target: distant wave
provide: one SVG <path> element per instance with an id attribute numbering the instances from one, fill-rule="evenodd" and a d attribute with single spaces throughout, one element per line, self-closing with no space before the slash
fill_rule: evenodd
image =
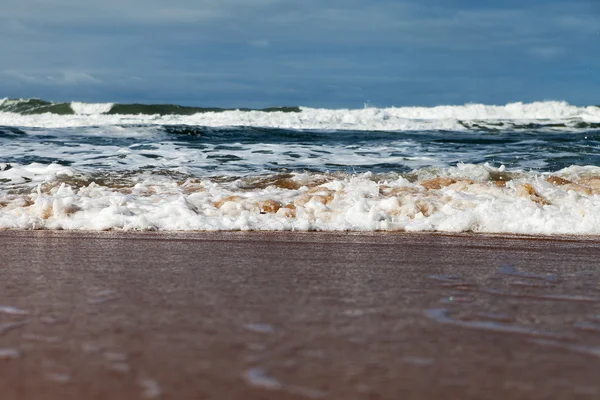
<path id="1" fill-rule="evenodd" d="M 354 109 L 321 109 L 297 106 L 256 109 L 240 108 L 190 107 L 171 104 L 72 103 L 56 103 L 38 99 L 0 99 L 0 125 L 7 126 L 40 127 L 54 128 L 63 127 L 135 125 L 189 125 L 215 127 L 224 126 L 241 126 L 292 129 L 323 130 L 411 131 L 433 130 L 498 132 L 496 131 L 549 131 L 590 130 L 600 129 L 600 106 L 577 107 L 561 101 L 550 101 L 527 103 L 513 103 L 502 105 L 467 104 L 454 106 L 366 108 Z"/>
<path id="2" fill-rule="evenodd" d="M 60 115 L 96 115 L 101 114 L 114 115 L 183 115 L 183 116 L 209 112 L 221 112 L 233 110 L 243 111 L 284 112 L 300 112 L 300 107 L 272 107 L 261 109 L 240 108 L 232 109 L 212 107 L 196 107 L 184 106 L 173 104 L 144 104 L 94 103 L 72 102 L 57 103 L 39 99 L 5 99 L 0 100 L 0 112 L 6 112 L 15 113 L 23 115 L 31 115 L 48 113 Z"/>

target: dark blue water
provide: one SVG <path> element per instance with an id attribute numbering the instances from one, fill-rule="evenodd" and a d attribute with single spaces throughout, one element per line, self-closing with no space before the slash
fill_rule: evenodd
<path id="1" fill-rule="evenodd" d="M 182 168 L 194 175 L 232 175 L 287 171 L 353 172 L 407 172 L 418 168 L 451 166 L 461 163 L 504 165 L 511 170 L 555 171 L 573 165 L 600 165 L 600 130 L 577 132 L 511 131 L 487 132 L 426 131 L 416 132 L 344 131 L 293 130 L 245 127 L 235 128 L 210 128 L 198 126 L 138 126 L 67 128 L 60 129 L 0 127 L 0 161 L 8 164 L 55 163 L 89 171 L 130 171 L 154 169 L 161 170 Z"/>

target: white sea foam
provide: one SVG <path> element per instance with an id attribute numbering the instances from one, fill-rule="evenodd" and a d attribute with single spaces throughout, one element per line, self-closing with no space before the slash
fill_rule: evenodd
<path id="1" fill-rule="evenodd" d="M 471 104 L 459 106 L 368 108 L 358 109 L 319 109 L 302 107 L 300 112 L 229 111 L 200 113 L 188 116 L 178 115 L 108 115 L 109 104 L 92 104 L 72 103 L 71 106 L 77 114 L 73 115 L 40 114 L 26 115 L 0 111 L 0 125 L 8 126 L 53 128 L 70 127 L 141 124 L 197 125 L 214 127 L 223 126 L 244 126 L 295 129 L 368 130 L 395 131 L 434 130 L 467 130 L 461 121 L 483 122 L 484 127 L 486 122 L 505 121 L 521 124 L 534 123 L 543 121 L 566 125 L 572 130 L 578 122 L 600 123 L 600 106 L 576 107 L 565 102 L 547 101 L 531 103 L 513 103 L 502 106 Z"/>
<path id="2" fill-rule="evenodd" d="M 193 115 L 107 115 L 113 105 L 72 103 L 73 115 L 0 113 L 3 143 L 0 147 L 0 228 L 101 230 L 108 229 L 209 230 L 372 230 L 504 232 L 538 234 L 600 234 L 600 166 L 574 166 L 550 173 L 571 163 L 596 163 L 597 133 L 570 134 L 598 128 L 588 123 L 600 123 L 600 107 L 576 107 L 560 101 L 499 106 L 478 105 L 346 110 L 302 108 L 300 113 L 249 111 L 206 112 Z M 526 130 L 518 134 L 447 133 L 439 130 L 468 130 L 468 126 Z M 239 126 L 321 130 L 312 132 L 201 128 Z M 322 130 L 429 131 L 434 133 L 326 132 Z M 510 171 L 481 163 L 487 160 L 510 163 Z M 513 128 L 531 122 L 549 132 L 532 133 L 529 127 Z M 274 174 L 288 169 L 285 178 Z M 6 100 L 12 105 L 26 100 Z M 195 125 L 185 128 L 163 125 Z"/>
<path id="3" fill-rule="evenodd" d="M 16 165 L 11 168 L 7 168 L 7 164 L 0 163 L 0 176 L 5 180 L 9 181 L 14 184 L 25 183 L 25 182 L 40 183 L 51 181 L 60 176 L 74 176 L 74 169 L 57 164 L 44 164 L 34 163 L 27 165 Z"/>
<path id="4" fill-rule="evenodd" d="M 438 169 L 433 182 L 431 172 L 415 171 L 416 181 L 410 181 L 400 175 L 379 177 L 369 173 L 356 175 L 336 174 L 296 174 L 285 183 L 248 184 L 249 177 L 224 182 L 207 178 L 180 180 L 166 176 L 142 174 L 114 187 L 93 183 L 69 182 L 71 175 L 78 172 L 66 167 L 30 165 L 12 168 L 27 173 L 34 183 L 45 177 L 46 184 L 33 186 L 30 191 L 0 193 L 0 228 L 100 230 L 112 229 L 167 230 L 338 230 L 370 231 L 385 230 L 464 232 L 501 232 L 531 234 L 600 234 L 600 176 L 589 174 L 599 169 L 584 168 L 578 173 L 575 167 L 556 172 L 556 176 L 580 179 L 571 183 L 547 181 L 549 174 L 521 172 L 505 183 L 493 180 L 504 171 L 487 165 L 460 164 L 456 167 Z M 0 180 L 10 174 L 12 170 L 0 171 Z"/>
<path id="5" fill-rule="evenodd" d="M 115 103 L 93 103 L 71 102 L 70 106 L 76 114 L 81 115 L 97 115 L 106 113 L 110 111 L 114 104 Z"/>

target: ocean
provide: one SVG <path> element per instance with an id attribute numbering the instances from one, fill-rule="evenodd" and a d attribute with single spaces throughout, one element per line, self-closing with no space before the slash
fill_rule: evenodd
<path id="1" fill-rule="evenodd" d="M 538 234 L 600 234 L 600 106 L 579 107 L 556 101 L 510 104 L 498 106 L 471 104 L 454 106 L 341 109 L 319 109 L 304 107 L 275 107 L 259 110 L 186 107 L 175 105 L 56 103 L 36 99 L 0 100 L 0 229 L 133 230 L 292 230 L 347 231 L 421 231 Z"/>

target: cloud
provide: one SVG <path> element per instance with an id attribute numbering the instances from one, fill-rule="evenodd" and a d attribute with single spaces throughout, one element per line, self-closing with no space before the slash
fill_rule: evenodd
<path id="1" fill-rule="evenodd" d="M 266 48 L 270 46 L 270 41 L 263 39 L 261 40 L 256 40 L 249 42 L 250 45 L 254 47 L 261 48 Z"/>
<path id="2" fill-rule="evenodd" d="M 65 85 L 92 84 L 98 84 L 102 83 L 102 81 L 85 72 L 81 71 L 63 71 L 56 76 L 47 76 L 48 80 L 54 83 Z"/>
<path id="3" fill-rule="evenodd" d="M 578 31 L 582 33 L 589 34 L 596 34 L 600 33 L 600 19 L 599 15 L 565 15 L 557 19 L 558 25 L 569 30 Z"/>
<path id="4" fill-rule="evenodd" d="M 0 76 L 2 76 L 6 77 L 10 79 L 15 79 L 22 82 L 35 84 L 40 83 L 39 79 L 33 76 L 28 74 L 21 71 L 10 70 L 0 71 Z"/>
<path id="5" fill-rule="evenodd" d="M 24 83 L 39 85 L 78 85 L 101 84 L 102 82 L 100 79 L 96 78 L 88 73 L 81 71 L 59 71 L 49 74 L 45 71 L 41 72 L 32 72 L 12 70 L 7 70 L 0 72 L 0 75 L 4 75 L 8 77 L 16 79 Z"/>
<path id="6" fill-rule="evenodd" d="M 199 22 L 210 20 L 225 18 L 233 13 L 239 13 L 249 9 L 267 7 L 282 0 L 247 0 L 243 1 L 233 0 L 173 0 L 166 2 L 162 0 L 109 0 L 86 2 L 75 0 L 3 0 L 3 15 L 8 21 L 17 19 L 31 22 L 74 23 L 112 20 L 117 23 L 125 21 L 134 22 L 156 23 L 161 24 Z"/>
<path id="7" fill-rule="evenodd" d="M 560 47 L 534 47 L 529 49 L 529 53 L 534 56 L 545 59 L 552 59 L 558 57 L 564 53 L 564 49 Z"/>

